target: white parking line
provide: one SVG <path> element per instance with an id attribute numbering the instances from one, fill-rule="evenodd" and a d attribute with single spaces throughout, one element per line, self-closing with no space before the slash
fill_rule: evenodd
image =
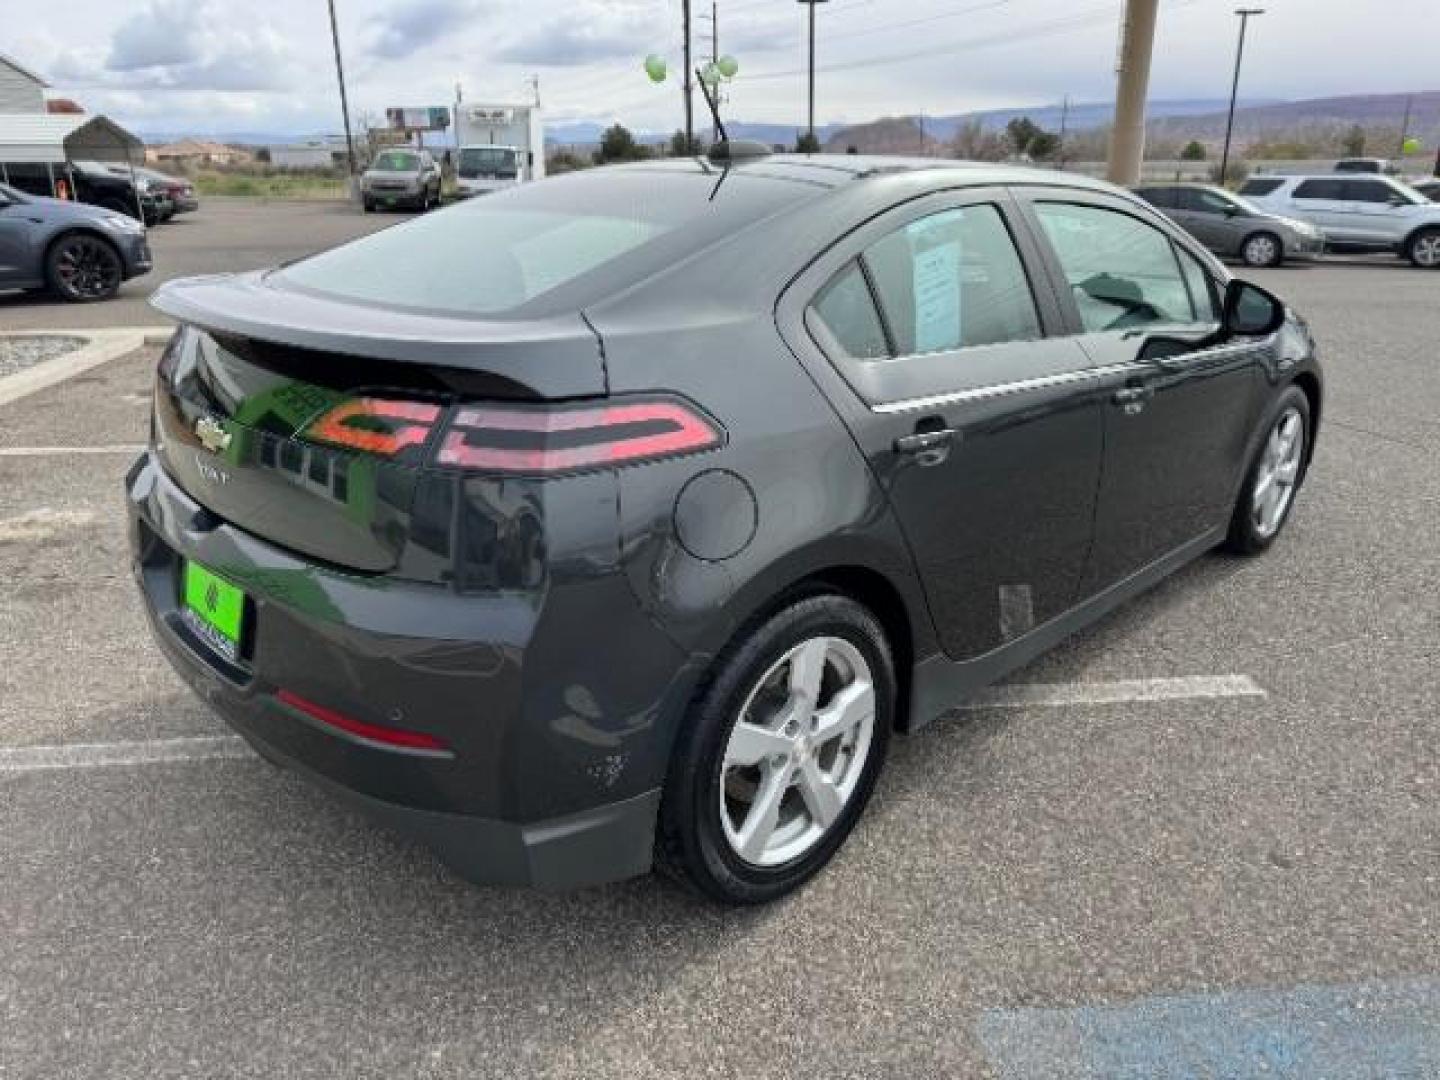
<path id="1" fill-rule="evenodd" d="M 1267 692 L 1248 676 L 1229 675 L 1128 680 L 1086 683 L 1007 685 L 993 687 L 979 693 L 958 707 L 961 711 L 984 709 L 1081 706 L 1185 700 L 1268 696 Z"/>
<path id="2" fill-rule="evenodd" d="M 112 766 L 142 765 L 159 763 L 254 758 L 254 753 L 239 736 L 208 736 L 141 741 L 0 748 L 0 774 Z"/>
<path id="3" fill-rule="evenodd" d="M 1267 692 L 1248 676 L 1165 678 L 1086 683 L 1013 685 L 992 688 L 967 701 L 960 709 L 1055 707 L 1220 698 L 1265 697 Z M 239 736 L 209 736 L 143 741 L 0 748 L 0 774 L 111 766 L 253 758 L 253 752 Z"/>
<path id="4" fill-rule="evenodd" d="M 66 447 L 16 447 L 0 448 L 0 457 L 35 457 L 57 455 L 101 455 L 110 454 L 125 455 L 138 454 L 146 448 L 143 444 L 112 444 L 110 445 Z"/>

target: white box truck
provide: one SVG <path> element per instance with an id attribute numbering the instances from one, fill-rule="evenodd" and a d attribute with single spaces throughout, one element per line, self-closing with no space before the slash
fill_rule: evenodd
<path id="1" fill-rule="evenodd" d="M 457 154 L 455 164 L 458 193 L 462 197 L 488 193 L 545 177 L 545 151 L 540 109 L 535 105 L 478 105 L 461 103 L 456 108 L 455 130 L 457 142 Z"/>

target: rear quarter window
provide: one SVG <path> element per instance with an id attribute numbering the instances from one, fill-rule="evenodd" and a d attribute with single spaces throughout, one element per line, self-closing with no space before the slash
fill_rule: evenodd
<path id="1" fill-rule="evenodd" d="M 1254 178 L 1247 180 L 1240 190 L 1240 194 L 1248 196 L 1257 196 L 1261 197 L 1270 195 L 1282 187 L 1284 183 L 1283 178 Z"/>

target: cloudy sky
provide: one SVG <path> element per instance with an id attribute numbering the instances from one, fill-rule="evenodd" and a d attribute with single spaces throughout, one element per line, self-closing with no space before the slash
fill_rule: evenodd
<path id="1" fill-rule="evenodd" d="M 0 26 L 0 49 L 47 76 L 57 90 L 146 132 L 311 134 L 339 130 L 339 110 L 325 0 L 48 0 Z M 451 103 L 458 80 L 468 101 L 525 101 L 534 75 L 551 120 L 621 120 L 639 129 L 674 130 L 680 119 L 677 85 L 650 86 L 640 67 L 645 54 L 660 53 L 680 70 L 680 0 L 336 0 L 353 113 L 382 113 L 385 107 Z M 819 8 L 819 113 L 822 121 L 1054 102 L 1067 93 L 1084 102 L 1110 99 L 1121 0 L 832 0 Z M 1254 28 L 1243 94 L 1290 99 L 1334 94 L 1440 89 L 1434 49 L 1440 18 L 1435 0 L 1273 0 Z M 794 0 L 718 0 L 722 51 L 735 54 L 743 70 L 732 88 L 728 115 L 752 121 L 799 123 L 804 113 L 804 11 Z M 1162 0 L 1152 98 L 1223 98 L 1227 93 L 1235 36 L 1234 0 Z M 697 20 L 697 49 L 708 51 L 709 21 Z M 709 14 L 710 0 L 694 0 L 697 13 Z"/>

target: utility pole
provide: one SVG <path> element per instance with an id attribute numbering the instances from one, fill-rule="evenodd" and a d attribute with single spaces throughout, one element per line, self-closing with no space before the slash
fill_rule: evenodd
<path id="1" fill-rule="evenodd" d="M 1068 93 L 1063 97 L 1058 152 L 1059 165 L 1062 172 L 1065 168 L 1065 142 L 1068 130 L 1068 118 L 1070 107 L 1070 96 Z"/>
<path id="2" fill-rule="evenodd" d="M 342 109 L 342 115 L 347 148 L 348 173 L 353 188 L 356 164 L 349 114 L 341 51 L 338 34 L 334 0 L 328 0 L 329 13 Z"/>
<path id="3" fill-rule="evenodd" d="M 711 64 L 719 64 L 718 0 L 712 0 L 712 10 L 709 15 L 701 14 L 697 18 L 709 21 L 711 25 L 710 37 L 711 41 Z M 721 88 L 718 84 L 711 89 L 717 108 L 723 101 Z M 712 143 L 718 143 L 720 139 L 718 125 L 712 128 Z"/>
<path id="4" fill-rule="evenodd" d="M 691 0 L 682 0 L 682 6 L 684 53 L 684 78 L 683 87 L 685 126 L 686 152 L 690 153 L 694 145 L 692 87 L 693 69 L 692 57 L 691 14 Z"/>
<path id="5" fill-rule="evenodd" d="M 1157 18 L 1158 0 L 1127 0 L 1121 32 L 1115 119 L 1111 142 L 1108 179 L 1125 187 L 1139 183 L 1145 140 L 1145 110 Z"/>
<path id="6" fill-rule="evenodd" d="M 816 5 L 829 0 L 797 0 L 808 7 L 808 119 L 807 129 L 809 138 L 809 145 L 814 146 L 816 142 L 815 131 L 815 77 Z"/>
<path id="7" fill-rule="evenodd" d="M 1251 17 L 1265 14 L 1265 9 L 1258 8 L 1237 9 L 1235 13 L 1241 20 L 1232 88 L 1219 178 L 1219 182 L 1222 186 L 1226 184 L 1228 175 L 1228 167 L 1232 141 L 1234 120 L 1238 95 L 1238 89 L 1244 52 L 1248 22 Z"/>
<path id="8" fill-rule="evenodd" d="M 1398 151 L 1396 155 L 1397 159 L 1403 159 L 1405 152 L 1405 144 L 1408 142 L 1413 103 L 1413 96 L 1407 95 L 1404 116 L 1402 123 Z"/>

